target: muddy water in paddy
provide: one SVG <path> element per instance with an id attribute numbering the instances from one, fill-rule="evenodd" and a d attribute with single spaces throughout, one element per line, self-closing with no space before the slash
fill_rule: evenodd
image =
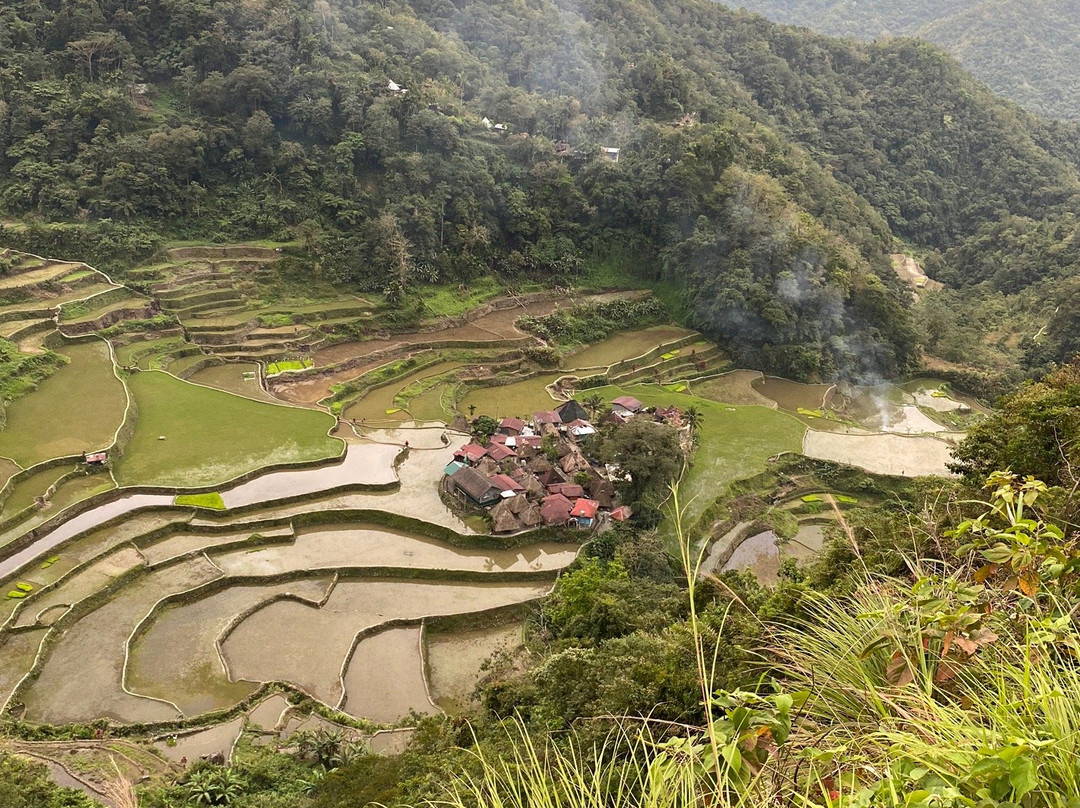
<path id="1" fill-rule="evenodd" d="M 753 387 L 752 382 L 764 378 L 759 371 L 743 370 L 735 370 L 714 378 L 691 383 L 691 390 L 694 395 L 726 404 L 739 405 L 756 405 L 777 409 L 776 402 L 764 396 Z"/>
<path id="2" fill-rule="evenodd" d="M 173 499 L 173 495 L 135 494 L 101 505 L 68 520 L 40 538 L 27 548 L 0 561 L 0 576 L 5 576 L 13 572 L 39 555 L 55 547 L 78 534 L 91 529 L 107 520 L 143 507 L 170 505 Z"/>
<path id="3" fill-rule="evenodd" d="M 343 525 L 298 531 L 294 544 L 233 551 L 213 556 L 214 562 L 229 575 L 265 575 L 309 569 L 331 569 L 343 567 L 385 567 L 483 571 L 487 572 L 548 570 L 566 567 L 576 556 L 577 546 L 552 543 L 539 543 L 512 550 L 471 550 L 454 547 L 444 543 L 378 527 Z"/>
<path id="4" fill-rule="evenodd" d="M 986 413 L 991 412 L 974 398 L 959 393 L 951 392 L 944 396 L 936 396 L 932 393 L 942 393 L 945 383 L 940 380 L 931 378 L 919 378 L 910 381 L 902 385 L 902 389 L 912 397 L 917 405 L 941 412 L 948 412 L 967 407 L 977 412 Z"/>
<path id="5" fill-rule="evenodd" d="M 158 741 L 154 745 L 157 750 L 170 761 L 178 762 L 184 759 L 190 762 L 198 761 L 200 757 L 221 754 L 228 762 L 231 756 L 232 748 L 242 729 L 244 720 L 242 716 L 228 722 L 185 735 L 178 735 L 175 744 L 171 746 L 165 741 Z"/>
<path id="6" fill-rule="evenodd" d="M 29 474 L 16 481 L 9 490 L 9 494 L 0 505 L 0 519 L 8 519 L 34 504 L 35 499 L 44 495 L 47 489 L 65 475 L 71 471 L 73 467 L 66 466 L 51 468 Z"/>
<path id="7" fill-rule="evenodd" d="M 748 570 L 754 573 L 760 582 L 770 586 L 777 582 L 780 562 L 780 555 L 775 532 L 767 531 L 747 538 L 734 550 L 730 558 L 720 571 L 741 570 Z"/>
<path id="8" fill-rule="evenodd" d="M 243 529 L 226 533 L 190 533 L 177 531 L 141 548 L 141 552 L 148 565 L 153 566 L 195 552 L 211 552 L 218 546 L 248 539 L 257 533 L 261 538 L 282 541 L 291 540 L 292 532 L 290 526 L 278 528 Z"/>
<path id="9" fill-rule="evenodd" d="M 271 472 L 221 492 L 226 507 L 232 508 L 290 496 L 311 494 L 348 484 L 386 484 L 397 480 L 391 463 L 401 449 L 394 446 L 372 443 L 350 444 L 344 461 L 335 465 L 295 470 Z M 37 556 L 107 520 L 142 508 L 172 505 L 173 495 L 145 494 L 131 494 L 94 508 L 68 520 L 24 550 L 0 561 L 0 576 L 6 576 Z"/>
<path id="10" fill-rule="evenodd" d="M 383 723 L 393 723 L 408 714 L 411 709 L 420 714 L 428 714 L 437 712 L 428 699 L 420 650 L 421 632 L 419 626 L 391 628 L 364 639 L 357 646 L 344 678 L 346 698 L 343 708 L 350 715 Z"/>
<path id="11" fill-rule="evenodd" d="M 929 475 L 949 476 L 947 463 L 951 461 L 951 447 L 948 443 L 929 436 L 905 436 L 890 434 L 858 435 L 808 430 L 804 438 L 803 453 L 810 457 L 834 461 L 862 468 L 873 473 L 911 477 Z"/>
<path id="12" fill-rule="evenodd" d="M 797 534 L 794 538 L 780 545 L 781 555 L 785 557 L 793 557 L 801 562 L 809 560 L 822 549 L 825 535 L 825 525 L 819 524 L 800 524 Z"/>
<path id="13" fill-rule="evenodd" d="M 256 612 L 242 622 L 222 645 L 233 677 L 259 681 L 283 680 L 293 682 L 327 703 L 336 703 L 341 697 L 341 668 L 358 632 L 393 619 L 416 619 L 431 615 L 468 613 L 542 597 L 551 588 L 548 582 L 533 585 L 517 584 L 438 583 L 415 581 L 376 580 L 357 580 L 338 583 L 324 607 L 318 609 L 291 601 L 276 602 Z"/>
<path id="14" fill-rule="evenodd" d="M 222 498 L 226 507 L 231 508 L 292 496 L 305 495 L 347 484 L 387 484 L 396 480 L 392 465 L 400 449 L 393 446 L 373 444 L 351 444 L 346 447 L 345 461 L 336 464 L 306 469 L 270 472 L 222 492 Z"/>
<path id="15" fill-rule="evenodd" d="M 389 443 L 401 446 L 407 441 L 413 450 L 436 449 L 443 449 L 450 446 L 456 449 L 461 443 L 469 442 L 469 433 L 457 432 L 448 428 L 442 423 L 432 425 L 428 422 L 406 421 L 392 428 L 370 428 L 358 427 L 357 431 L 367 440 L 380 443 Z M 446 441 L 442 440 L 445 435 Z"/>
<path id="16" fill-rule="evenodd" d="M 47 610 L 59 606 L 70 606 L 77 603 L 104 588 L 118 576 L 143 565 L 143 559 L 136 548 L 131 547 L 120 550 L 105 557 L 72 576 L 55 588 L 27 599 L 26 604 L 15 623 L 17 627 L 33 625 L 37 620 L 38 615 Z M 55 620 L 59 615 L 51 615 L 51 620 Z"/>
<path id="17" fill-rule="evenodd" d="M 16 633 L 7 633 L 0 637 L 0 697 L 0 704 L 4 703 L 18 683 L 31 669 L 41 643 L 47 633 L 47 629 L 37 629 Z"/>
<path id="18" fill-rule="evenodd" d="M 514 622 L 509 624 L 472 630 L 449 633 L 438 633 L 428 630 L 425 635 L 431 696 L 439 707 L 450 712 L 463 710 L 468 706 L 475 688 L 481 677 L 481 668 L 484 662 L 497 652 L 511 651 L 521 645 L 522 640 L 523 622 Z"/>
<path id="19" fill-rule="evenodd" d="M 57 561 L 45 570 L 36 565 L 20 572 L 19 579 L 24 579 L 39 586 L 56 581 L 80 565 L 92 560 L 124 543 L 155 529 L 184 520 L 187 516 L 181 512 L 176 512 L 170 515 L 150 512 L 132 515 L 117 525 L 88 532 L 57 551 Z M 0 585 L 3 589 L 5 583 L 13 582 L 16 578 L 6 578 Z"/>
<path id="20" fill-rule="evenodd" d="M 39 677 L 23 695 L 29 720 L 46 723 L 84 722 L 104 717 L 127 723 L 171 720 L 177 714 L 171 706 L 125 693 L 122 686 L 126 640 L 158 600 L 167 595 L 181 592 L 219 577 L 221 572 L 204 559 L 196 559 L 146 574 L 119 590 L 113 598 L 72 625 L 52 648 Z"/>
<path id="21" fill-rule="evenodd" d="M 232 706 L 251 693 L 256 685 L 252 682 L 230 681 L 218 655 L 215 643 L 236 616 L 285 593 L 315 603 L 324 599 L 332 580 L 329 576 L 268 585 L 244 585 L 228 587 L 193 602 L 168 607 L 158 614 L 134 644 L 129 658 L 126 684 L 132 692 L 173 702 L 188 717 Z"/>
<path id="22" fill-rule="evenodd" d="M 289 703 L 287 699 L 281 694 L 273 694 L 259 703 L 248 713 L 249 725 L 269 732 L 275 729 Z"/>

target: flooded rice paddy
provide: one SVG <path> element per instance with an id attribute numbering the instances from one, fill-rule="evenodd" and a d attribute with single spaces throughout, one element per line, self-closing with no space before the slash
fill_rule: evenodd
<path id="1" fill-rule="evenodd" d="M 218 653 L 217 642 L 236 617 L 284 595 L 317 604 L 325 597 L 332 583 L 331 576 L 268 585 L 247 584 L 229 587 L 189 603 L 179 603 L 165 608 L 142 627 L 143 633 L 132 646 L 127 669 L 127 686 L 132 692 L 172 702 L 187 716 L 196 716 L 206 712 L 228 708 L 245 698 L 255 689 L 257 683 L 248 681 L 231 681 Z"/>
<path id="2" fill-rule="evenodd" d="M 409 402 L 408 410 L 395 402 L 395 397 L 404 389 L 415 383 L 451 372 L 464 366 L 464 362 L 450 361 L 435 364 L 368 392 L 364 397 L 349 405 L 343 412 L 343 417 L 348 420 L 366 422 L 372 422 L 424 420 L 425 416 L 413 409 L 433 410 L 438 404 L 438 398 L 433 402 L 426 400 L 417 403 Z M 448 418 L 439 406 L 432 419 L 443 419 Z"/>
<path id="3" fill-rule="evenodd" d="M 676 326 L 660 325 L 636 331 L 623 333 L 594 344 L 586 346 L 563 358 L 561 366 L 568 369 L 602 367 L 606 367 L 618 362 L 640 356 L 653 349 L 677 339 L 694 335 L 694 331 Z"/>
<path id="4" fill-rule="evenodd" d="M 342 668 L 358 634 L 394 620 L 418 620 L 426 616 L 463 614 L 538 599 L 548 592 L 551 583 L 532 584 L 478 583 L 378 580 L 346 580 L 338 583 L 322 608 L 287 600 L 272 603 L 243 620 L 221 645 L 233 677 L 259 681 L 290 681 L 326 703 L 336 704 L 343 695 Z"/>
<path id="5" fill-rule="evenodd" d="M 214 563 L 229 575 L 243 576 L 266 575 L 306 570 L 374 567 L 458 570 L 489 572 L 556 570 L 566 566 L 576 557 L 576 546 L 543 542 L 512 550 L 485 550 L 457 548 L 435 540 L 416 537 L 403 532 L 371 527 L 342 525 L 298 531 L 294 542 L 287 545 L 248 549 L 213 555 Z"/>
<path id="6" fill-rule="evenodd" d="M 764 397 L 776 403 L 780 408 L 795 412 L 801 409 L 808 410 L 818 410 L 825 407 L 830 393 L 834 389 L 834 385 L 818 384 L 804 384 L 773 376 L 765 376 L 751 381 L 752 387 Z"/>
<path id="7" fill-rule="evenodd" d="M 161 597 L 182 592 L 220 577 L 221 573 L 207 559 L 197 558 L 159 571 L 147 573 L 119 591 L 102 605 L 79 620 L 76 626 L 63 633 L 51 650 L 36 681 L 20 694 L 29 720 L 46 723 L 88 722 L 103 717 L 124 723 L 166 721 L 176 718 L 177 710 L 172 705 L 128 694 L 123 685 L 127 639 Z"/>
<path id="8" fill-rule="evenodd" d="M 864 435 L 808 430 L 803 440 L 803 454 L 810 457 L 844 463 L 877 474 L 911 477 L 933 475 L 947 477 L 950 473 L 947 465 L 951 460 L 951 444 L 933 437 L 888 434 Z"/>
<path id="9" fill-rule="evenodd" d="M 561 377 L 565 373 L 551 373 L 512 383 L 471 389 L 458 404 L 458 410 L 468 413 L 473 406 L 477 414 L 485 414 L 500 418 L 513 415 L 517 416 L 540 411 L 551 410 L 561 402 L 555 400 L 545 388 Z"/>
<path id="10" fill-rule="evenodd" d="M 778 580 L 780 561 L 780 553 L 777 535 L 770 530 L 746 538 L 735 549 L 721 571 L 746 570 L 753 572 L 760 582 L 766 585 L 775 585 Z"/>
<path id="11" fill-rule="evenodd" d="M 431 697 L 440 708 L 451 713 L 461 711 L 467 707 L 483 672 L 482 667 L 489 658 L 500 652 L 511 652 L 520 646 L 522 641 L 523 623 L 513 622 L 508 624 L 449 633 L 425 631 L 425 644 Z"/>
<path id="12" fill-rule="evenodd" d="M 462 710 L 476 685 L 484 659 L 520 644 L 521 622 L 479 629 L 432 632 L 421 622 L 437 616 L 474 615 L 480 625 L 497 618 L 487 612 L 528 603 L 547 594 L 556 573 L 574 559 L 577 546 L 541 542 L 507 551 L 464 547 L 373 524 L 293 525 L 291 518 L 321 511 L 372 508 L 468 533 L 472 530 L 438 498 L 442 470 L 464 437 L 423 421 L 448 422 L 446 379 L 467 363 L 448 358 L 374 390 L 348 407 L 337 425 L 327 413 L 269 404 L 283 399 L 313 407 L 330 387 L 389 361 L 375 352 L 401 357 L 435 342 L 539 344 L 515 326 L 519 316 L 549 313 L 562 302 L 551 299 L 484 315 L 446 330 L 325 346 L 314 352 L 317 371 L 345 362 L 341 369 L 273 380 L 270 394 L 259 383 L 256 363 L 226 363 L 191 372 L 190 385 L 165 373 L 132 373 L 127 379 L 139 409 L 133 436 L 113 471 L 124 485 L 152 483 L 178 488 L 217 485 L 227 510 L 218 513 L 173 507 L 173 493 L 128 493 L 60 523 L 24 551 L 0 560 L 0 578 L 29 581 L 36 589 L 23 603 L 6 603 L 3 618 L 20 631 L 0 633 L 0 700 L 25 705 L 26 719 L 56 723 L 105 717 L 120 722 L 162 722 L 231 707 L 264 682 L 284 681 L 358 718 L 393 723 L 410 713 Z M 686 489 L 694 516 L 725 483 L 759 469 L 769 457 L 803 444 L 805 453 L 860 465 L 903 457 L 901 473 L 941 473 L 948 450 L 934 416 L 968 405 L 927 382 L 847 392 L 739 371 L 691 383 L 695 397 L 649 384 L 621 389 L 654 404 L 700 405 L 705 417 L 700 446 Z M 22 464 L 110 444 L 127 401 L 103 342 L 64 346 L 73 361 L 24 400 L 38 402 L 0 432 L 0 485 Z M 563 357 L 563 371 L 470 391 L 457 409 L 498 416 L 530 414 L 557 404 L 544 387 L 576 369 L 609 366 L 695 333 L 675 326 L 658 326 L 611 337 Z M 807 557 L 821 547 L 824 526 L 804 523 L 794 539 L 779 546 L 771 532 L 748 537 L 723 568 L 752 568 L 766 581 L 774 580 L 782 556 Z M 48 506 L 0 538 L 1 545 L 60 513 L 68 505 L 115 485 L 108 474 L 65 481 Z M 240 730 L 235 721 L 158 746 L 172 759 L 228 751 Z M 71 468 L 56 468 L 25 479 L 0 506 L 0 519 L 28 507 Z M 314 721 L 291 713 L 283 696 L 272 696 L 252 711 L 252 722 L 271 732 L 283 718 L 295 730 Z M 167 365 L 177 346 L 165 341 L 122 347 L 120 357 L 148 368 Z M 278 464 L 332 457 L 340 452 L 348 441 L 341 463 L 266 473 L 227 487 L 240 474 Z M 91 408 L 65 400 L 78 385 L 94 385 Z M 713 565 L 747 525 L 740 525 L 709 552 Z M 15 689 L 49 637 L 36 680 Z M 820 426 L 799 410 L 830 409 L 831 420 Z M 170 367 L 190 371 L 202 356 L 177 359 Z M 808 431 L 791 414 L 816 427 Z M 38 563 L 52 552 L 56 563 Z"/>
<path id="13" fill-rule="evenodd" d="M 162 740 L 155 743 L 155 748 L 170 761 L 178 762 L 183 761 L 193 762 L 205 757 L 220 755 L 227 763 L 230 759 L 233 748 L 243 728 L 244 720 L 242 716 L 230 721 L 206 729 L 175 735 L 168 740 Z"/>
<path id="14" fill-rule="evenodd" d="M 421 628 L 417 626 L 390 628 L 363 639 L 357 645 L 344 677 L 345 696 L 341 708 L 354 717 L 385 723 L 393 723 L 405 717 L 411 711 L 421 715 L 438 712 L 428 695 L 421 653 Z"/>

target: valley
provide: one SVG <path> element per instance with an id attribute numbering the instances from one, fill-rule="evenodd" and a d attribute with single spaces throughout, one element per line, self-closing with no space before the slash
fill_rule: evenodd
<path id="1" fill-rule="evenodd" d="M 583 344 L 547 342 L 520 325 L 539 318 L 650 299 L 647 292 L 498 296 L 455 317 L 430 319 L 415 329 L 378 333 L 384 302 L 305 298 L 264 303 L 256 290 L 274 285 L 272 249 L 236 247 L 172 249 L 169 263 L 134 269 L 122 285 L 84 265 L 61 264 L 66 283 L 43 288 L 41 258 L 12 253 L 26 271 L 10 276 L 6 286 L 24 297 L 5 314 L 8 322 L 31 321 L 42 350 L 63 358 L 59 369 L 11 402 L 0 438 L 6 475 L 0 497 L 0 592 L 6 592 L 0 632 L 4 713 L 33 723 L 138 725 L 153 736 L 214 725 L 226 740 L 297 698 L 313 699 L 323 720 L 368 735 L 428 713 L 462 709 L 485 656 L 500 643 L 514 645 L 524 618 L 577 555 L 581 534 L 549 529 L 492 537 L 484 520 L 449 508 L 439 495 L 440 480 L 475 416 L 501 418 L 546 410 L 572 398 L 634 396 L 646 406 L 673 406 L 698 413 L 697 446 L 679 489 L 684 521 L 708 550 L 707 569 L 747 567 L 774 581 L 777 549 L 806 558 L 821 549 L 823 516 L 801 517 L 792 544 L 711 517 L 712 501 L 732 483 L 758 474 L 779 457 L 798 454 L 861 467 L 872 474 L 941 475 L 963 424 L 978 417 L 979 405 L 928 379 L 871 388 L 801 384 L 734 368 L 718 348 L 692 329 L 648 323 Z M 659 530 L 673 542 L 670 516 Z"/>

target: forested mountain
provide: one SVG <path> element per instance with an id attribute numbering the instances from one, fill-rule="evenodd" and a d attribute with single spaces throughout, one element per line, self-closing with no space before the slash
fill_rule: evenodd
<path id="1" fill-rule="evenodd" d="M 1038 114 L 1069 120 L 1080 119 L 1080 17 L 1072 0 L 859 0 L 722 0 L 725 4 L 758 12 L 778 22 L 807 26 L 830 35 L 854 37 L 865 40 L 894 36 L 918 37 L 944 47 L 968 69 L 997 92 Z"/>
<path id="2" fill-rule="evenodd" d="M 724 340 L 743 362 L 804 377 L 892 375 L 911 365 L 918 351 L 905 294 L 888 266 L 895 236 L 925 250 L 953 250 L 971 235 L 1009 215 L 1050 222 L 1080 206 L 1077 130 L 1036 120 L 999 101 L 938 50 L 907 40 L 864 46 L 778 26 L 704 0 L 444 2 L 357 3 L 350 0 L 171 0 L 76 2 L 16 1 L 0 9 L 0 202 L 4 214 L 86 224 L 97 235 L 79 242 L 146 252 L 160 235 L 204 238 L 299 237 L 316 272 L 402 300 L 416 279 L 464 282 L 484 272 L 567 281 L 595 261 L 616 260 L 648 282 L 666 280 L 683 290 L 694 323 Z M 621 149 L 617 162 L 602 156 L 601 147 Z"/>

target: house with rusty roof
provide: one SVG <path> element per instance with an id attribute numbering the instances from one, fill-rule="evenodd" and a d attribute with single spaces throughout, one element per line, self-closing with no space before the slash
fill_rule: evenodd
<path id="1" fill-rule="evenodd" d="M 505 445 L 496 443 L 491 443 L 486 447 L 488 456 L 496 462 L 500 463 L 504 460 L 512 458 L 516 459 L 517 455 L 514 450 Z"/>
<path id="2" fill-rule="evenodd" d="M 525 428 L 525 424 L 522 419 L 515 417 L 505 417 L 500 423 L 496 431 L 499 434 L 510 436 L 516 436 L 521 434 Z"/>
<path id="3" fill-rule="evenodd" d="M 631 416 L 639 412 L 643 409 L 643 403 L 632 396 L 620 396 L 612 400 L 612 411 L 624 416 Z"/>
<path id="4" fill-rule="evenodd" d="M 554 494 L 543 498 L 540 505 L 540 513 L 543 524 L 549 526 L 565 525 L 569 520 L 573 505 L 571 501 L 561 494 Z"/>
<path id="5" fill-rule="evenodd" d="M 474 466 L 483 458 L 488 454 L 487 449 L 477 444 L 469 443 L 461 447 L 455 452 L 453 456 L 455 460 Z"/>
<path id="6" fill-rule="evenodd" d="M 486 508 L 496 503 L 501 497 L 502 492 L 500 488 L 492 483 L 491 479 L 472 468 L 466 466 L 461 468 L 449 477 L 453 489 L 462 499 L 479 507 Z"/>
<path id="7" fill-rule="evenodd" d="M 559 425 L 562 421 L 558 413 L 554 411 L 539 411 L 532 414 L 533 423 L 539 428 L 544 424 Z"/>

